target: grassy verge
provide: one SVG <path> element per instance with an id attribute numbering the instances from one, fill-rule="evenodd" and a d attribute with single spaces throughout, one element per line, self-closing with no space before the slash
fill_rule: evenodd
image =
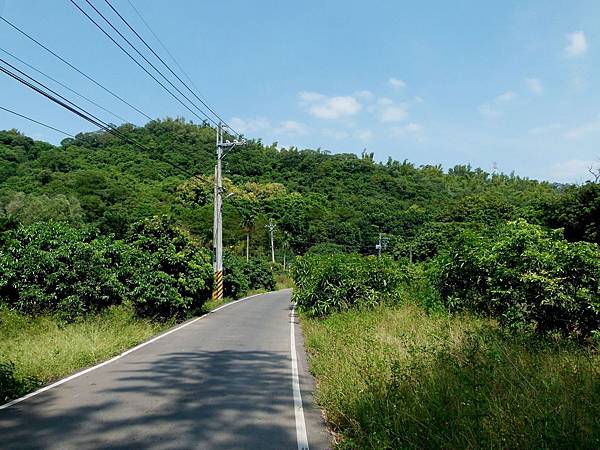
<path id="1" fill-rule="evenodd" d="M 293 288 L 294 286 L 293 280 L 291 278 L 287 273 L 280 273 L 275 276 L 276 281 L 276 285 L 275 290 L 280 290 L 284 289 Z"/>
<path id="2" fill-rule="evenodd" d="M 0 306 L 0 404 L 11 399 L 16 398 L 44 385 L 116 355 L 150 338 L 174 325 L 174 321 L 161 323 L 135 316 L 132 310 L 124 306 L 113 307 L 100 314 L 90 316 L 73 323 L 66 323 L 51 316 L 28 317 Z M 205 303 L 199 313 L 205 314 L 235 299 L 225 299 L 221 301 L 211 300 Z M 256 290 L 247 295 L 264 292 Z"/>
<path id="3" fill-rule="evenodd" d="M 0 308 L 0 402 L 15 398 L 40 386 L 111 357 L 147 339 L 173 325 L 173 322 L 159 323 L 135 317 L 132 311 L 123 306 L 111 308 L 100 314 L 88 317 L 74 323 L 65 323 L 48 316 L 43 316 L 34 318 L 21 315 L 7 309 Z"/>
<path id="4" fill-rule="evenodd" d="M 501 331 L 494 322 L 467 316 L 428 315 L 420 307 L 408 304 L 397 308 L 380 308 L 370 311 L 355 311 L 334 314 L 325 320 L 303 318 L 302 322 L 313 371 L 317 379 L 317 400 L 325 411 L 330 425 L 340 438 L 339 448 L 600 448 L 600 358 L 594 350 L 581 348 L 567 342 L 549 342 L 526 336 L 511 336 Z"/>

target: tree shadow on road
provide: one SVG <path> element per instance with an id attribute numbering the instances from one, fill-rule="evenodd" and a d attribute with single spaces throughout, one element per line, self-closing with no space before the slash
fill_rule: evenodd
<path id="1" fill-rule="evenodd" d="M 289 355 L 285 352 L 227 351 L 188 351 L 166 353 L 157 358 L 140 353 L 134 358 L 124 358 L 94 372 L 96 378 L 83 376 L 61 386 L 61 398 L 68 391 L 81 398 L 71 402 L 85 406 L 53 409 L 57 391 L 48 391 L 23 403 L 0 412 L 0 431 L 2 448 L 149 448 L 272 449 L 296 448 L 289 364 Z M 98 375 L 116 380 L 116 383 L 95 385 L 90 380 L 98 379 Z"/>

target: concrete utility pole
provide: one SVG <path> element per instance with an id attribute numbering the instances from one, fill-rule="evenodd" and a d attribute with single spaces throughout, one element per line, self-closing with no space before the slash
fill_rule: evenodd
<path id="1" fill-rule="evenodd" d="M 213 299 L 220 300 L 223 298 L 223 251 L 222 228 L 222 215 L 223 195 L 224 191 L 222 183 L 222 160 L 226 154 L 223 150 L 229 149 L 227 152 L 237 145 L 243 145 L 247 142 L 244 140 L 224 141 L 223 134 L 223 126 L 220 122 L 217 127 L 216 150 L 216 161 L 214 183 L 214 213 L 213 236 L 214 258 L 214 282 Z"/>
<path id="2" fill-rule="evenodd" d="M 272 264 L 276 263 L 275 262 L 274 245 L 274 230 L 276 227 L 275 223 L 274 223 L 272 218 L 271 218 L 266 226 L 268 229 L 270 233 L 271 251 L 272 260 Z"/>
<path id="3" fill-rule="evenodd" d="M 375 247 L 378 252 L 378 258 L 381 258 L 382 250 L 386 248 L 389 240 L 386 236 L 385 238 L 382 233 L 379 233 L 379 239 L 378 244 L 375 245 Z"/>

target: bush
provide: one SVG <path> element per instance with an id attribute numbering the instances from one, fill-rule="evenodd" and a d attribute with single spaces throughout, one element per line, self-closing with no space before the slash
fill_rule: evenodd
<path id="1" fill-rule="evenodd" d="M 44 312 L 58 313 L 65 318 L 71 320 L 78 316 L 122 302 L 124 290 L 113 269 L 110 255 L 112 244 L 108 238 L 98 238 L 92 229 L 77 229 L 53 221 L 46 223 L 38 223 L 9 232 L 4 237 L 5 241 L 0 254 L 0 296 L 11 307 L 28 314 L 38 314 Z"/>
<path id="2" fill-rule="evenodd" d="M 324 316 L 335 311 L 345 310 L 357 306 L 370 306 L 390 300 L 396 301 L 400 292 L 400 287 L 407 279 L 406 275 L 395 262 L 390 259 L 384 258 L 366 257 L 355 254 L 346 255 L 340 254 L 331 256 L 306 256 L 298 258 L 292 268 L 292 276 L 296 285 L 292 298 L 297 304 L 298 310 L 313 316 Z"/>
<path id="3" fill-rule="evenodd" d="M 167 216 L 161 216 L 144 220 L 133 225 L 128 233 L 127 240 L 129 244 L 139 251 L 126 252 L 122 272 L 123 280 L 132 292 L 131 301 L 140 315 L 164 318 L 183 315 L 194 310 L 199 310 L 210 296 L 213 277 L 211 259 L 209 252 L 196 243 Z"/>
<path id="4" fill-rule="evenodd" d="M 111 237 L 98 237 L 95 230 L 89 228 L 77 229 L 66 224 L 54 222 L 38 223 L 5 233 L 0 253 L 0 296 L 8 306 L 23 313 L 35 315 L 46 313 L 57 314 L 68 321 L 125 302 L 132 303 L 138 315 L 163 319 L 186 314 L 201 307 L 209 297 L 212 286 L 212 269 L 208 252 L 196 244 L 167 218 L 157 217 L 135 224 L 128 235 L 127 241 L 113 241 Z"/>
<path id="5" fill-rule="evenodd" d="M 344 253 L 346 252 L 344 246 L 336 243 L 327 242 L 323 243 L 316 244 L 311 247 L 307 250 L 306 254 L 317 255 L 327 255 L 327 256 Z"/>
<path id="6" fill-rule="evenodd" d="M 450 310 L 467 309 L 496 317 L 505 325 L 515 328 L 531 328 L 541 332 L 560 332 L 565 335 L 587 337 L 600 328 L 600 255 L 597 245 L 583 242 L 569 243 L 562 238 L 560 230 L 547 231 L 539 226 L 529 224 L 522 219 L 498 227 L 486 235 L 465 232 L 452 250 L 438 257 L 435 262 L 435 283 L 445 304 Z"/>
<path id="7" fill-rule="evenodd" d="M 19 397 L 36 388 L 41 383 L 34 377 L 19 377 L 16 373 L 16 369 L 14 363 L 7 361 L 0 361 L 0 405 L 6 401 Z"/>
<path id="8" fill-rule="evenodd" d="M 224 296 L 232 298 L 239 298 L 246 294 L 250 288 L 250 282 L 245 270 L 246 263 L 245 259 L 234 253 L 225 250 L 224 255 Z"/>
<path id="9" fill-rule="evenodd" d="M 270 262 L 264 259 L 251 259 L 245 263 L 244 273 L 248 279 L 249 285 L 251 289 L 263 289 L 270 291 L 274 289 L 276 281 L 272 270 Z"/>
<path id="10" fill-rule="evenodd" d="M 464 229 L 473 228 L 473 224 L 436 222 L 427 222 L 418 228 L 414 236 L 408 238 L 397 236 L 391 237 L 389 253 L 393 255 L 396 260 L 404 259 L 416 262 L 429 260 L 450 247 Z"/>

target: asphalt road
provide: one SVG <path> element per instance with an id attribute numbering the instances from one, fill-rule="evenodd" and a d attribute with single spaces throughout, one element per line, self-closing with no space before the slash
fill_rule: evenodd
<path id="1" fill-rule="evenodd" d="M 118 359 L 0 411 L 0 448 L 88 449 L 95 448 L 140 449 L 298 449 L 302 439 L 296 438 L 304 423 L 310 449 L 329 449 L 329 441 L 319 412 L 312 402 L 312 378 L 308 373 L 300 329 L 291 311 L 290 291 L 286 290 L 253 297 L 223 308 Z M 291 349 L 291 326 L 294 328 L 300 391 L 303 402 L 294 404 Z M 298 421 L 298 410 L 303 413 L 304 421 Z"/>

